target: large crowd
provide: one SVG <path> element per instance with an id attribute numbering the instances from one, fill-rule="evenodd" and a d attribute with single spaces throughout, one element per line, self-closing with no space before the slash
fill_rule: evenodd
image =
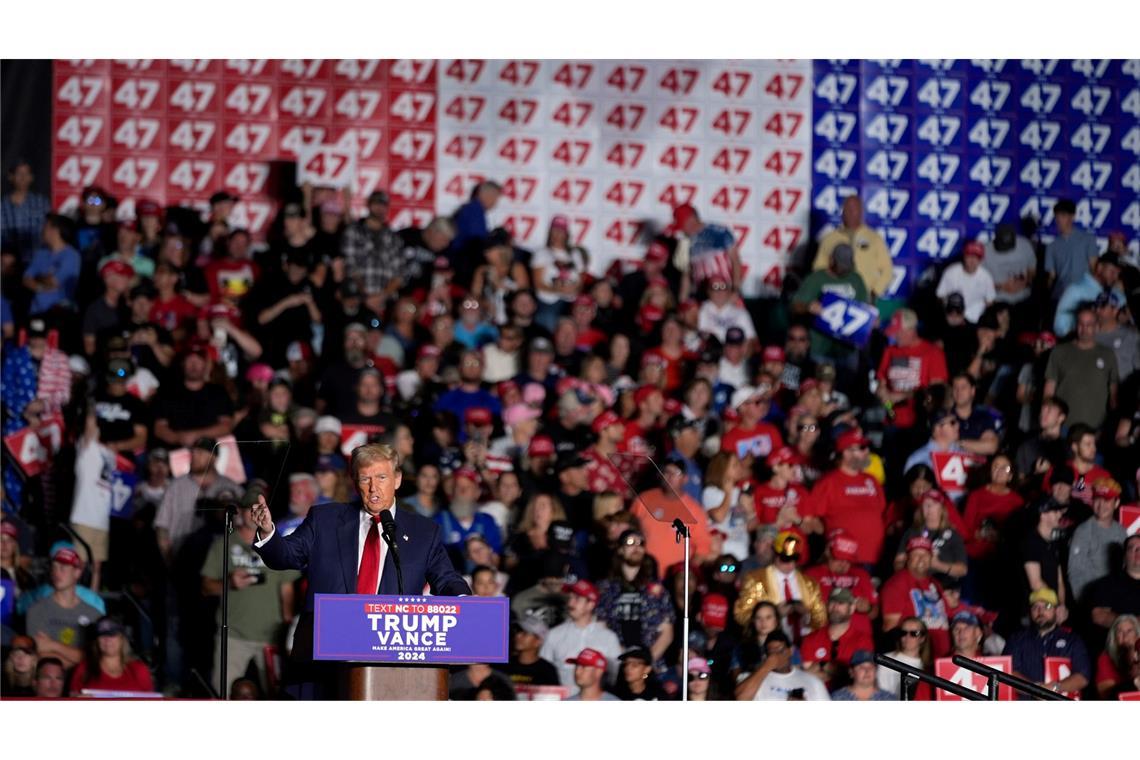
<path id="1" fill-rule="evenodd" d="M 742 298 L 747 266 L 730 231 L 686 204 L 644 230 L 641 257 L 601 267 L 572 239 L 567 218 L 553 216 L 544 247 L 527 251 L 487 220 L 503 192 L 493 180 L 480 183 L 462 207 L 419 228 L 391 229 L 387 193 L 372 192 L 359 219 L 342 191 L 306 187 L 284 202 L 263 243 L 228 222 L 238 197 L 218 191 L 205 211 L 139 200 L 130 219 L 100 187 L 86 188 L 74 216 L 61 214 L 34 190 L 30 164 L 16 161 L 2 203 L 3 457 L 3 695 L 50 697 L 133 693 L 273 699 L 291 672 L 290 647 L 306 577 L 267 569 L 255 551 L 250 507 L 264 495 L 281 530 L 295 529 L 312 509 L 355 498 L 345 462 L 354 445 L 379 440 L 397 449 L 403 474 L 398 506 L 437 521 L 452 560 L 477 595 L 510 597 L 511 661 L 455 667 L 450 678 L 452 699 L 678 699 L 686 678 L 691 699 L 933 699 L 932 689 L 875 663 L 880 652 L 933 674 L 940 657 L 1009 657 L 1013 672 L 1058 693 L 1108 701 L 1140 689 L 1140 535 L 1127 535 L 1119 509 L 1137 501 L 1140 442 L 1140 338 L 1132 319 L 1140 300 L 1135 242 L 1114 231 L 1103 245 L 1075 224 L 1074 200 L 1059 200 L 1048 228 L 1031 219 L 1000 226 L 988 241 L 967 241 L 948 266 L 933 265 L 904 299 L 888 298 L 893 274 L 888 246 L 863 220 L 859 196 L 845 199 L 841 224 L 790 255 L 781 298 Z M 879 316 L 864 344 L 835 329 L 834 297 L 877 306 Z M 687 515 L 691 536 L 688 660 L 683 661 L 684 550 L 664 515 Z M 228 669 L 219 674 L 219 601 L 226 586 L 229 600 Z M 223 577 L 223 514 L 237 501 L 227 577 Z"/>

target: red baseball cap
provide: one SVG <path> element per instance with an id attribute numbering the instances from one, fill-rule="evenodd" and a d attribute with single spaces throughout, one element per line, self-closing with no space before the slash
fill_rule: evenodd
<path id="1" fill-rule="evenodd" d="M 3 521 L 0 525 L 0 534 L 9 536 L 18 539 L 19 537 L 19 528 L 15 523 L 8 521 Z"/>
<path id="2" fill-rule="evenodd" d="M 553 456 L 555 453 L 555 447 L 553 441 L 549 436 L 543 435 L 536 435 L 531 441 L 528 447 L 528 455 L 532 457 L 547 456 Z"/>
<path id="3" fill-rule="evenodd" d="M 416 358 L 418 360 L 426 358 L 437 358 L 443 353 L 439 347 L 433 344 L 425 344 L 418 349 Z"/>
<path id="4" fill-rule="evenodd" d="M 729 606 L 727 598 L 720 593 L 708 593 L 702 599 L 700 612 L 705 625 L 710 625 L 719 628 L 727 627 Z"/>
<path id="5" fill-rule="evenodd" d="M 650 385 L 646 384 L 638 387 L 634 395 L 635 404 L 640 405 L 649 399 L 649 397 L 656 393 L 662 393 L 662 389 L 655 385 Z"/>
<path id="6" fill-rule="evenodd" d="M 908 541 L 906 545 L 906 551 L 908 554 L 912 551 L 919 550 L 924 550 L 933 554 L 933 544 L 930 539 L 924 536 L 915 536 Z"/>
<path id="7" fill-rule="evenodd" d="M 646 253 L 646 260 L 660 263 L 666 261 L 668 257 L 668 250 L 661 242 L 654 242 L 650 244 Z"/>
<path id="8" fill-rule="evenodd" d="M 493 419 L 491 411 L 484 407 L 469 407 L 464 414 L 464 419 L 466 424 L 481 426 L 488 425 L 493 425 Z"/>
<path id="9" fill-rule="evenodd" d="M 1041 341 L 1050 347 L 1055 347 L 1057 344 L 1057 338 L 1051 331 L 1043 331 L 1036 336 L 1036 339 Z"/>
<path id="10" fill-rule="evenodd" d="M 843 452 L 849 448 L 856 447 L 870 446 L 870 440 L 866 438 L 860 430 L 856 429 L 852 429 L 845 432 L 838 437 L 835 447 L 836 452 Z"/>
<path id="11" fill-rule="evenodd" d="M 858 550 L 858 542 L 842 529 L 832 531 L 829 535 L 829 541 L 828 545 L 830 553 L 833 558 L 841 560 L 856 561 Z"/>
<path id="12" fill-rule="evenodd" d="M 979 258 L 984 258 L 985 250 L 984 246 L 981 242 L 974 240 L 966 242 L 963 248 L 963 256 L 970 255 L 976 256 Z"/>
<path id="13" fill-rule="evenodd" d="M 585 648 L 574 658 L 569 658 L 565 661 L 569 664 L 600 668 L 604 670 L 607 666 L 607 661 L 604 655 L 596 650 L 591 648 Z"/>
<path id="14" fill-rule="evenodd" d="M 136 212 L 137 216 L 161 216 L 163 210 L 154 200 L 145 199 L 139 201 L 136 205 Z"/>
<path id="15" fill-rule="evenodd" d="M 583 597 L 595 603 L 599 600 L 599 595 L 596 587 L 589 581 L 584 579 L 580 579 L 572 584 L 565 584 L 562 588 L 562 592 L 566 594 L 571 594 Z"/>
<path id="16" fill-rule="evenodd" d="M 819 383 L 815 378 L 808 378 L 800 382 L 799 395 L 801 396 L 814 389 L 818 389 Z"/>
<path id="17" fill-rule="evenodd" d="M 931 488 L 922 494 L 920 502 L 930 499 L 939 502 L 947 509 L 954 508 L 954 505 L 946 493 L 937 488 Z"/>
<path id="18" fill-rule="evenodd" d="M 564 231 L 569 231 L 569 219 L 564 215 L 559 214 L 552 217 L 550 224 L 550 229 L 560 229 Z"/>
<path id="19" fill-rule="evenodd" d="M 1102 478 L 1094 482 L 1093 487 L 1093 492 L 1094 498 L 1111 499 L 1115 499 L 1121 496 L 1122 491 L 1121 487 L 1116 481 L 1109 478 Z"/>
<path id="20" fill-rule="evenodd" d="M 102 266 L 99 271 L 100 277 L 104 277 L 110 274 L 132 278 L 135 273 L 134 268 L 129 264 L 118 259 L 111 259 Z"/>
<path id="21" fill-rule="evenodd" d="M 496 391 L 499 397 L 502 398 L 512 391 L 517 392 L 521 390 L 519 386 L 514 380 L 506 380 L 497 384 Z"/>
<path id="22" fill-rule="evenodd" d="M 767 467 L 772 468 L 779 464 L 794 464 L 799 460 L 799 456 L 797 452 L 788 446 L 781 446 L 769 454 L 766 460 Z"/>
<path id="23" fill-rule="evenodd" d="M 673 227 L 679 229 L 692 218 L 698 218 L 697 212 L 693 206 L 689 204 L 683 204 L 673 208 Z"/>
<path id="24" fill-rule="evenodd" d="M 476 470 L 470 467 L 464 466 L 455 471 L 454 477 L 457 481 L 460 478 L 465 478 L 477 484 L 481 483 L 481 478 Z"/>
<path id="25" fill-rule="evenodd" d="M 573 303 L 573 307 L 576 308 L 582 307 L 591 309 L 595 307 L 595 301 L 593 297 L 588 294 L 580 294 L 575 299 Z"/>
<path id="26" fill-rule="evenodd" d="M 762 356 L 762 361 L 765 362 L 774 361 L 783 362 L 787 359 L 783 348 L 778 346 L 768 346 L 763 349 Z"/>
<path id="27" fill-rule="evenodd" d="M 595 434 L 599 434 L 606 428 L 613 425 L 624 425 L 622 418 L 612 410 L 605 410 L 594 419 L 591 425 L 591 429 Z"/>
<path id="28" fill-rule="evenodd" d="M 64 545 L 57 548 L 51 558 L 53 562 L 57 562 L 79 568 L 84 568 L 84 561 L 73 547 Z"/>

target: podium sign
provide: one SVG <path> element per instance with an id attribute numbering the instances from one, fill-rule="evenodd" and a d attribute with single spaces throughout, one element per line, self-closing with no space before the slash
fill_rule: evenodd
<path id="1" fill-rule="evenodd" d="M 505 597 L 378 596 L 319 594 L 315 597 L 314 660 L 327 660 L 410 664 L 501 663 L 509 660 L 509 600 Z"/>

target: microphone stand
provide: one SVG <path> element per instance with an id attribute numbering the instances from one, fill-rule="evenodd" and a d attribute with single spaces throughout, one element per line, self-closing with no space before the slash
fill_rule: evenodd
<path id="1" fill-rule="evenodd" d="M 215 507 L 198 507 L 197 512 L 220 511 L 224 512 L 223 545 L 222 559 L 223 565 L 221 599 L 220 656 L 219 692 L 221 700 L 229 700 L 229 692 L 226 686 L 226 677 L 228 662 L 228 594 L 230 582 L 230 537 L 234 529 L 233 519 L 238 509 L 238 503 L 231 501 L 226 501 Z"/>

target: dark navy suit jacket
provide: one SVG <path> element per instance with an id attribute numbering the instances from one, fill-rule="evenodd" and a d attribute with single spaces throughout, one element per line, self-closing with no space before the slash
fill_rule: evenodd
<path id="1" fill-rule="evenodd" d="M 361 505 L 357 502 L 314 505 L 300 526 L 289 536 L 282 536 L 277 530 L 269 541 L 256 550 L 268 567 L 276 570 L 295 569 L 306 573 L 308 580 L 305 610 L 310 613 L 314 610 L 314 594 L 356 594 Z M 428 585 L 433 595 L 457 596 L 472 593 L 468 585 L 454 567 L 441 541 L 439 528 L 434 522 L 409 511 L 395 510 L 395 538 L 401 560 L 404 594 L 417 595 Z M 399 594 L 393 553 L 388 550 L 377 594 Z"/>

